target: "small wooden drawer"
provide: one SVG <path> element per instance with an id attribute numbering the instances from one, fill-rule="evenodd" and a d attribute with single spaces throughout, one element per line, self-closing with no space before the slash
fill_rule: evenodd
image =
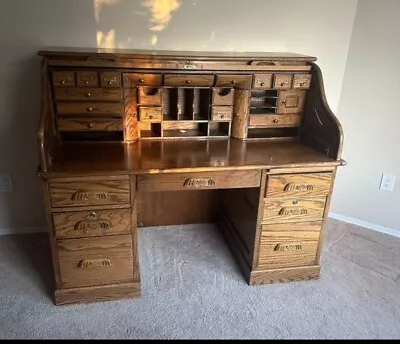
<path id="1" fill-rule="evenodd" d="M 133 261 L 132 242 L 131 235 L 117 235 L 119 236 L 98 237 L 74 239 L 65 239 L 57 241 L 57 249 L 59 260 L 59 266 L 62 288 L 69 288 L 128 282 L 133 281 Z"/>
<path id="2" fill-rule="evenodd" d="M 271 224 L 276 223 L 304 222 L 315 221 L 319 221 L 322 219 L 325 207 L 326 198 L 312 198 L 304 199 L 306 198 L 294 199 L 266 199 L 262 223 L 267 223 Z"/>
<path id="3" fill-rule="evenodd" d="M 218 87 L 232 87 L 242 89 L 250 89 L 251 85 L 251 76 L 241 75 L 217 75 L 216 78 L 216 82 L 215 86 Z"/>
<path id="4" fill-rule="evenodd" d="M 214 106 L 212 107 L 211 116 L 211 120 L 214 121 L 229 121 L 233 118 L 232 117 L 233 110 L 231 106 Z"/>
<path id="5" fill-rule="evenodd" d="M 160 107 L 140 107 L 139 110 L 140 121 L 154 122 L 158 122 L 161 121 L 162 117 L 162 111 Z"/>
<path id="6" fill-rule="evenodd" d="M 261 172 L 258 170 L 249 170 L 247 171 L 230 171 L 216 172 L 182 173 L 160 174 L 151 174 L 139 175 L 137 181 L 138 190 L 141 191 L 156 192 L 160 191 L 177 190 L 217 189 L 232 188 L 257 187 L 260 185 Z"/>
<path id="7" fill-rule="evenodd" d="M 131 230 L 131 208 L 126 209 L 98 210 L 93 210 L 73 212 L 69 212 L 53 213 L 53 222 L 55 230 L 55 234 L 57 238 L 73 238 L 110 235 L 123 234 L 129 234 Z"/>
<path id="8" fill-rule="evenodd" d="M 52 207 L 88 206 L 105 205 L 117 204 L 124 205 L 130 204 L 130 190 L 128 177 L 122 176 L 117 178 L 109 179 L 105 175 L 104 180 L 78 181 L 70 181 L 66 182 L 62 181 L 59 182 L 55 181 L 50 183 L 50 196 Z"/>
<path id="9" fill-rule="evenodd" d="M 101 72 L 100 75 L 101 87 L 113 88 L 117 88 L 121 87 L 121 74 L 116 72 Z"/>
<path id="10" fill-rule="evenodd" d="M 250 126 L 271 127 L 275 128 L 284 127 L 295 127 L 299 126 L 300 122 L 301 116 L 297 114 L 291 115 L 251 115 L 249 124 Z"/>
<path id="11" fill-rule="evenodd" d="M 144 105 L 161 106 L 162 92 L 161 88 L 143 87 L 139 87 L 138 90 L 138 96 L 139 104 Z"/>
<path id="12" fill-rule="evenodd" d="M 293 80 L 293 88 L 298 89 L 309 89 L 311 84 L 311 74 L 295 74 Z"/>
<path id="13" fill-rule="evenodd" d="M 273 75 L 271 74 L 255 74 L 254 77 L 253 88 L 262 89 L 271 89 L 272 85 L 272 79 Z"/>
<path id="14" fill-rule="evenodd" d="M 258 267 L 266 269 L 285 268 L 315 265 L 321 228 L 321 222 L 315 222 L 313 223 L 263 225 L 261 233 L 258 262 Z"/>
<path id="15" fill-rule="evenodd" d="M 266 191 L 266 197 L 268 198 L 295 197 L 293 198 L 302 197 L 314 197 L 327 196 L 330 190 L 332 179 L 332 173 L 306 173 L 304 174 L 293 174 L 271 175 L 268 176 Z"/>
<path id="16" fill-rule="evenodd" d="M 83 89 L 79 88 L 60 88 L 56 87 L 55 90 L 55 99 L 59 101 L 86 101 L 90 100 L 97 101 L 121 101 L 122 97 L 121 89 L 116 89 L 94 88 L 87 88 Z"/>
<path id="17" fill-rule="evenodd" d="M 274 81 L 274 89 L 289 89 L 291 88 L 292 80 L 292 74 L 275 74 Z"/>
<path id="18" fill-rule="evenodd" d="M 123 123 L 122 118 L 58 118 L 57 122 L 58 130 L 61 131 L 123 131 Z"/>
<path id="19" fill-rule="evenodd" d="M 55 71 L 52 73 L 53 81 L 53 85 L 56 86 L 61 86 L 65 87 L 70 86 L 75 86 L 75 76 L 74 72 L 59 71 Z"/>
<path id="20" fill-rule="evenodd" d="M 212 94 L 212 104 L 215 105 L 223 105 L 232 106 L 234 101 L 234 89 L 232 88 L 214 88 Z"/>
<path id="21" fill-rule="evenodd" d="M 98 76 L 97 72 L 77 72 L 77 83 L 78 87 L 97 87 L 98 85 Z"/>
<path id="22" fill-rule="evenodd" d="M 124 112 L 123 106 L 121 103 L 99 102 L 60 102 L 56 104 L 57 110 L 58 115 L 84 115 L 82 114 L 93 115 L 122 116 Z"/>
<path id="23" fill-rule="evenodd" d="M 212 87 L 214 80 L 214 75 L 200 75 L 178 74 L 166 74 L 164 77 L 164 84 L 167 86 L 187 86 L 202 87 L 200 86 L 207 87 Z"/>
<path id="24" fill-rule="evenodd" d="M 162 84 L 162 75 L 160 74 L 155 74 L 135 73 L 124 73 L 123 76 L 123 86 L 125 87 L 146 86 L 161 86 Z"/>

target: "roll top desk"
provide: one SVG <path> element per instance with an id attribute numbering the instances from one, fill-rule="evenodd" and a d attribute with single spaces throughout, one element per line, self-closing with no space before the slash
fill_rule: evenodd
<path id="1" fill-rule="evenodd" d="M 345 164 L 341 158 L 342 128 L 326 102 L 321 72 L 314 57 L 288 53 L 241 53 L 140 51 L 88 49 L 51 49 L 39 52 L 42 57 L 42 82 L 41 115 L 38 134 L 40 159 L 39 174 L 43 181 L 55 280 L 55 304 L 63 304 L 139 297 L 141 290 L 138 248 L 138 227 L 214 222 L 218 225 L 249 284 L 262 284 L 318 278 L 325 226 L 337 167 Z"/>

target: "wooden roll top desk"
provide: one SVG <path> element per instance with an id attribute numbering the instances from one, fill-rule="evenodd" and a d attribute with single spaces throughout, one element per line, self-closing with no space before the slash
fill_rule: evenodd
<path id="1" fill-rule="evenodd" d="M 321 72 L 313 57 L 287 53 L 237 53 L 163 52 L 84 49 L 53 49 L 39 52 L 42 57 L 42 83 L 41 116 L 38 133 L 40 158 L 39 176 L 43 179 L 55 279 L 55 304 L 63 304 L 107 300 L 140 296 L 140 264 L 138 252 L 138 227 L 209 222 L 217 222 L 249 285 L 319 278 L 324 229 L 337 167 L 345 164 L 341 158 L 342 130 L 338 121 L 327 105 Z"/>

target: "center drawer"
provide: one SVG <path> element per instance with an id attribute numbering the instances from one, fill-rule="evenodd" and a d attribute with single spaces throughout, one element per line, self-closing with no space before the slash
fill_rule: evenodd
<path id="1" fill-rule="evenodd" d="M 214 189 L 254 187 L 260 187 L 261 171 L 259 170 L 250 170 L 248 171 L 233 171 L 211 172 L 187 173 L 154 174 L 141 175 L 137 177 L 138 184 L 137 182 L 138 191 L 155 191 L 182 190 L 205 189 Z"/>
<path id="2" fill-rule="evenodd" d="M 123 234 L 128 234 L 131 230 L 131 208 L 126 209 L 94 210 L 53 213 L 53 221 L 56 238 L 73 238 L 97 236 Z"/>
<path id="3" fill-rule="evenodd" d="M 57 247 L 59 259 L 59 265 L 62 287 L 67 288 L 80 287 L 107 284 L 111 284 L 129 282 L 133 280 L 133 263 L 132 242 L 131 235 L 120 235 L 116 236 L 100 237 L 77 239 L 58 240 Z"/>
<path id="4" fill-rule="evenodd" d="M 125 180 L 123 176 L 116 180 L 74 181 L 61 182 L 56 181 L 50 182 L 50 196 L 52 207 L 86 206 L 107 205 L 115 204 L 128 205 L 130 204 L 130 190 L 128 176 Z"/>

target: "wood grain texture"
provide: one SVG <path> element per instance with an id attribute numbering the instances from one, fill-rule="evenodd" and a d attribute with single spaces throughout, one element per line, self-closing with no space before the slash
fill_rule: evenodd
<path id="1" fill-rule="evenodd" d="M 122 94 L 121 89 L 116 89 L 94 88 L 74 88 L 68 87 L 62 88 L 57 86 L 54 90 L 55 99 L 58 101 L 89 101 L 87 100 L 96 101 L 111 101 L 120 102 L 122 99 Z"/>
<path id="2" fill-rule="evenodd" d="M 153 192 L 175 190 L 218 189 L 252 187 L 256 187 L 260 185 L 260 181 L 261 175 L 260 171 L 254 170 L 249 171 L 237 171 L 233 172 L 229 171 L 219 172 L 197 173 L 158 174 L 139 175 L 137 185 L 138 191 L 149 192 Z"/>
<path id="3" fill-rule="evenodd" d="M 108 285 L 85 287 L 66 289 L 56 289 L 55 294 L 55 305 L 64 305 L 80 303 L 98 302 L 138 297 L 141 297 L 141 288 L 140 283 L 136 282 L 131 283 L 113 284 Z"/>
<path id="4" fill-rule="evenodd" d="M 50 195 L 52 207 L 77 206 L 89 206 L 115 204 L 130 204 L 130 189 L 128 181 L 118 180 L 114 180 L 92 181 L 88 182 L 83 179 L 72 182 L 50 182 Z"/>
<path id="5" fill-rule="evenodd" d="M 64 288 L 82 287 L 89 286 L 129 282 L 133 282 L 133 269 L 132 240 L 131 235 L 112 236 L 74 239 L 63 239 L 57 241 L 57 249 L 59 257 L 61 283 Z"/>
<path id="6" fill-rule="evenodd" d="M 56 238 L 74 238 L 98 236 L 113 235 L 131 233 L 131 209 L 112 209 L 110 210 L 92 210 L 72 212 L 57 212 L 53 213 L 53 222 Z"/>
<path id="7" fill-rule="evenodd" d="M 167 86 L 180 86 L 203 87 L 211 87 L 214 82 L 214 75 L 203 75 L 199 74 L 197 75 L 189 74 L 191 75 L 185 74 L 164 74 L 164 84 Z"/>
<path id="8" fill-rule="evenodd" d="M 57 127 L 59 131 L 119 131 L 123 131 L 123 122 L 122 118 L 57 118 Z"/>
<path id="9" fill-rule="evenodd" d="M 263 218 L 263 223 L 288 223 L 297 222 L 318 221 L 322 219 L 324 213 L 326 197 L 321 198 L 300 198 L 292 199 L 288 198 L 278 199 L 266 198 Z"/>
<path id="10" fill-rule="evenodd" d="M 98 79 L 98 73 L 95 71 L 85 71 L 81 72 L 77 72 L 76 74 L 77 86 L 80 87 L 98 87 L 99 84 Z"/>
<path id="11" fill-rule="evenodd" d="M 174 191 L 152 192 L 137 192 L 138 223 L 140 227 L 189 224 L 198 223 L 211 223 L 215 221 L 217 212 L 219 211 L 219 190 L 203 190 L 199 191 L 190 191 L 180 192 Z"/>
<path id="12" fill-rule="evenodd" d="M 249 98 L 250 92 L 246 90 L 236 90 L 235 96 L 232 125 L 232 137 L 236 138 L 243 139 L 247 138 L 247 127 L 249 119 Z"/>
<path id="13" fill-rule="evenodd" d="M 314 222 L 316 223 L 263 225 L 261 233 L 259 254 L 258 261 L 258 268 L 262 268 L 269 269 L 304 266 L 315 265 L 316 263 L 318 243 L 321 229 L 321 222 Z"/>
<path id="14" fill-rule="evenodd" d="M 298 114 L 293 114 L 291 115 L 250 115 L 250 119 L 249 124 L 250 127 L 280 128 L 289 127 L 298 127 L 300 124 L 301 116 Z"/>
<path id="15" fill-rule="evenodd" d="M 254 285 L 268 284 L 275 283 L 284 283 L 296 281 L 304 281 L 312 279 L 318 279 L 320 275 L 320 265 L 314 265 L 312 266 L 278 269 L 258 270 L 252 271 L 250 276 L 250 280 L 249 284 Z"/>
<path id="16" fill-rule="evenodd" d="M 329 192 L 332 181 L 332 173 L 303 173 L 301 174 L 294 174 L 272 175 L 268 177 L 266 191 L 266 198 L 273 198 L 282 197 L 286 198 L 307 197 L 315 197 L 326 196 Z"/>
<path id="17" fill-rule="evenodd" d="M 101 102 L 57 102 L 56 105 L 57 113 L 60 115 L 80 115 L 84 114 L 88 116 L 91 115 L 121 116 L 122 118 L 123 114 L 123 106 L 121 103 Z"/>
<path id="18" fill-rule="evenodd" d="M 131 211 L 131 228 L 132 248 L 132 252 L 133 274 L 133 281 L 139 283 L 140 283 L 140 265 L 139 258 L 138 235 L 138 215 L 137 208 L 138 200 L 137 202 L 136 181 L 136 176 L 130 176 L 131 196 L 131 202 L 132 206 Z"/>
<path id="19" fill-rule="evenodd" d="M 139 117 L 140 121 L 149 122 L 161 122 L 162 118 L 162 114 L 161 107 L 147 107 L 141 106 L 139 109 Z"/>
<path id="20" fill-rule="evenodd" d="M 139 137 L 139 131 L 137 110 L 136 105 L 137 107 L 137 99 L 136 95 L 137 93 L 137 89 L 124 89 L 124 110 L 125 108 L 124 115 L 124 141 L 129 143 L 136 141 Z"/>

